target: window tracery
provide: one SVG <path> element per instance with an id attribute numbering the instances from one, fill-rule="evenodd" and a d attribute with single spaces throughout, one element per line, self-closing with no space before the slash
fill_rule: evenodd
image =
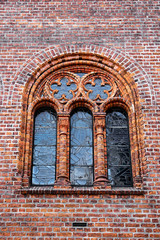
<path id="1" fill-rule="evenodd" d="M 112 77 L 106 73 L 95 72 L 85 73 L 83 72 L 80 74 L 75 73 L 67 71 L 62 71 L 64 72 L 57 72 L 50 77 L 49 77 L 46 82 L 46 78 L 38 87 L 38 88 L 35 93 L 35 97 L 50 97 L 58 100 L 60 104 L 65 104 L 70 100 L 79 97 L 83 97 L 92 101 L 99 104 L 111 97 L 115 96 L 118 90 L 118 86 L 116 84 L 113 77 Z"/>

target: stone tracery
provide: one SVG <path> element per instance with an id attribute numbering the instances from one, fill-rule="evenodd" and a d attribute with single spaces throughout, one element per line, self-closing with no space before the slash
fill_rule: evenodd
<path id="1" fill-rule="evenodd" d="M 72 72 L 62 70 L 55 73 L 51 74 L 51 77 L 48 78 L 41 82 L 41 83 L 38 87 L 34 95 L 34 98 L 43 98 L 47 97 L 52 98 L 57 100 L 60 105 L 64 105 L 70 101 L 71 99 L 73 100 L 77 98 L 82 97 L 86 99 L 89 99 L 94 102 L 98 105 L 100 105 L 105 101 L 110 98 L 116 96 L 117 92 L 121 93 L 116 83 L 116 80 L 107 73 L 95 72 L 86 73 L 82 73 L 82 77 L 77 74 Z"/>

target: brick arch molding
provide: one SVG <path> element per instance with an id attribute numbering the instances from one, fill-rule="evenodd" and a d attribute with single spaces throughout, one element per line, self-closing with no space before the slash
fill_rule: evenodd
<path id="1" fill-rule="evenodd" d="M 21 98 L 23 89 L 26 83 L 29 79 L 34 77 L 35 79 L 40 76 L 44 72 L 49 70 L 55 59 L 58 61 L 63 62 L 64 58 L 68 55 L 75 54 L 82 54 L 82 53 L 86 54 L 87 58 L 94 60 L 94 56 L 97 56 L 99 59 L 99 61 L 107 65 L 112 69 L 116 70 L 120 74 L 125 71 L 126 74 L 134 79 L 134 80 L 138 85 L 139 94 L 140 96 L 145 94 L 147 101 L 146 103 L 144 100 L 143 105 L 153 104 L 152 105 L 156 104 L 155 101 L 155 96 L 151 80 L 145 71 L 134 59 L 129 57 L 118 50 L 112 48 L 108 48 L 104 46 L 88 45 L 78 46 L 80 45 L 72 45 L 68 46 L 51 46 L 38 53 L 34 54 L 31 58 L 27 60 L 24 64 L 17 72 L 13 78 L 12 83 L 8 92 L 8 103 L 17 104 L 21 102 Z M 14 92 L 18 93 L 18 97 L 14 98 Z"/>

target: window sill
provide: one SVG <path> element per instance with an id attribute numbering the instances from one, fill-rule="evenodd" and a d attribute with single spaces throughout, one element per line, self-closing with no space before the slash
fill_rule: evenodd
<path id="1" fill-rule="evenodd" d="M 131 187 L 125 188 L 121 188 L 103 189 L 96 189 L 92 187 L 82 188 L 82 187 L 64 188 L 56 188 L 56 189 L 52 187 L 39 187 L 35 186 L 35 187 L 26 188 L 22 188 L 21 190 L 21 194 L 25 195 L 30 194 L 36 194 L 40 195 L 43 194 L 47 194 L 58 195 L 56 194 L 63 195 L 103 195 L 144 195 L 145 191 L 142 189 L 138 189 Z"/>

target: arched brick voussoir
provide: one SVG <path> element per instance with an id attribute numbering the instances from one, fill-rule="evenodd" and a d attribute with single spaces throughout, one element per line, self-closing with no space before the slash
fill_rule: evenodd
<path id="1" fill-rule="evenodd" d="M 66 105 L 64 109 L 64 111 L 70 114 L 75 108 L 82 107 L 88 108 L 92 113 L 94 113 L 98 112 L 98 110 L 97 106 L 94 102 L 89 99 L 86 99 L 82 97 L 78 97 L 78 98 L 70 100 Z"/>
<path id="2" fill-rule="evenodd" d="M 118 107 L 123 109 L 128 113 L 132 112 L 130 111 L 134 112 L 134 110 L 132 106 L 130 106 L 130 104 L 127 99 L 126 99 L 119 97 L 113 97 L 115 98 L 111 98 L 104 102 L 101 107 L 102 112 L 106 112 L 107 111 L 111 108 Z"/>
<path id="3" fill-rule="evenodd" d="M 35 111 L 36 111 L 40 108 L 45 107 L 49 107 L 54 109 L 56 113 L 60 112 L 62 110 L 59 107 L 59 106 L 56 100 L 55 99 L 43 98 L 41 99 L 37 99 L 33 101 L 30 105 L 28 109 L 28 113 L 29 115 L 33 115 L 34 116 Z"/>
<path id="4" fill-rule="evenodd" d="M 53 72 L 53 69 L 57 66 L 61 67 L 65 65 L 67 61 L 73 62 L 73 64 L 80 64 L 82 59 L 87 59 L 89 64 L 89 62 L 96 62 L 98 67 L 103 68 L 108 67 L 114 71 L 121 75 L 129 74 L 134 80 L 138 85 L 139 94 L 143 99 L 144 93 L 147 99 L 147 104 L 155 104 L 155 94 L 153 90 L 152 83 L 147 74 L 137 62 L 132 58 L 130 58 L 116 49 L 108 48 L 104 46 L 88 45 L 78 46 L 80 45 L 61 46 L 52 46 L 32 56 L 22 67 L 16 74 L 13 80 L 14 87 L 10 85 L 8 101 L 13 104 L 22 99 L 22 94 L 25 84 L 29 82 L 31 78 L 34 78 L 34 82 L 38 78 L 43 74 L 49 74 L 51 67 Z M 18 90 L 18 97 L 14 99 L 14 94 L 17 94 Z"/>

